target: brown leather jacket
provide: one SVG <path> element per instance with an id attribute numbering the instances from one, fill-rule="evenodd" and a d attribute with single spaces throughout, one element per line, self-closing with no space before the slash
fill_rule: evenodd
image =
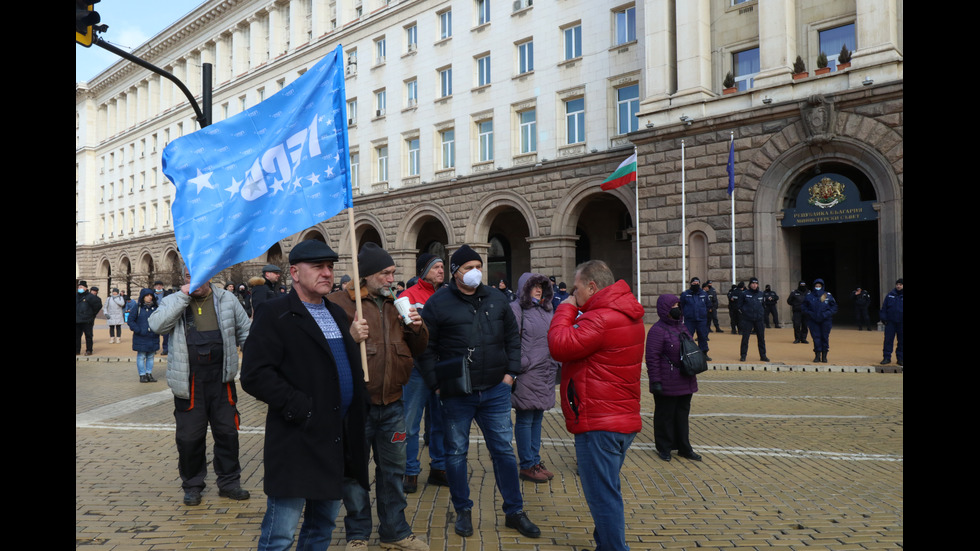
<path id="1" fill-rule="evenodd" d="M 380 308 L 375 300 L 370 297 L 366 287 L 361 287 L 362 312 L 369 326 L 369 336 L 366 342 L 367 358 L 369 379 L 367 388 L 371 403 L 377 405 L 386 405 L 401 399 L 403 386 L 408 382 L 413 366 L 413 357 L 422 354 L 426 349 L 428 342 L 428 331 L 424 323 L 417 330 L 411 325 L 407 326 L 400 320 L 392 298 L 385 298 Z M 338 305 L 346 312 L 350 321 L 354 320 L 356 310 L 354 289 L 330 293 L 326 298 Z"/>

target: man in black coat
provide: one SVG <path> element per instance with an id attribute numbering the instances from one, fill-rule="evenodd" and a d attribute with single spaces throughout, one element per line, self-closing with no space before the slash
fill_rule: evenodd
<path id="1" fill-rule="evenodd" d="M 98 313 L 102 308 L 102 301 L 97 295 L 90 292 L 86 281 L 82 280 L 78 282 L 76 300 L 76 355 L 81 354 L 81 344 L 83 334 L 86 342 L 85 356 L 92 356 L 93 348 L 93 335 L 94 321 Z"/>
<path id="2" fill-rule="evenodd" d="M 448 285 L 435 292 L 424 305 L 422 317 L 429 331 L 428 348 L 419 361 L 420 371 L 429 387 L 440 394 L 445 432 L 446 468 L 452 503 L 456 511 L 455 532 L 462 537 L 472 536 L 473 532 L 467 470 L 467 456 L 472 421 L 476 420 L 482 432 L 492 459 L 496 483 L 502 498 L 507 528 L 514 528 L 527 537 L 540 537 L 540 530 L 524 514 L 517 463 L 512 445 L 511 388 L 521 368 L 521 349 L 518 323 L 505 296 L 497 290 L 482 283 L 482 259 L 472 248 L 463 244 L 450 258 L 451 279 Z M 457 384 L 466 373 L 471 377 L 471 392 L 462 391 Z"/>
<path id="3" fill-rule="evenodd" d="M 274 264 L 268 264 L 263 267 L 263 272 L 262 276 L 265 281 L 260 285 L 254 285 L 252 291 L 252 306 L 253 312 L 257 310 L 260 305 L 280 296 L 279 289 L 279 283 L 281 276 L 281 269 Z"/>
<path id="4" fill-rule="evenodd" d="M 264 490 L 268 497 L 267 509 L 262 525 L 258 549 L 287 549 L 291 543 L 299 519 L 306 508 L 299 539 L 303 547 L 327 548 L 343 498 L 344 476 L 352 478 L 368 489 L 368 460 L 365 436 L 365 414 L 366 392 L 359 354 L 350 332 L 350 325 L 343 309 L 323 298 L 333 287 L 333 265 L 339 256 L 323 242 L 308 240 L 295 245 L 289 257 L 293 289 L 288 295 L 268 301 L 255 314 L 250 337 L 245 343 L 241 379 L 243 389 L 268 405 L 264 457 Z"/>
<path id="5" fill-rule="evenodd" d="M 791 307 L 792 311 L 792 321 L 794 329 L 794 344 L 799 343 L 808 343 L 807 339 L 808 329 L 804 315 L 802 305 L 808 292 L 806 281 L 800 281 L 797 289 L 790 292 L 787 302 Z"/>

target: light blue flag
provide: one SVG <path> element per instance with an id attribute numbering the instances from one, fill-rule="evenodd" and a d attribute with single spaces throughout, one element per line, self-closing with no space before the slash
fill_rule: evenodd
<path id="1" fill-rule="evenodd" d="M 173 141 L 163 150 L 163 173 L 177 186 L 172 210 L 176 242 L 191 274 L 190 289 L 197 288 L 223 269 L 258 256 L 281 239 L 310 227 L 352 206 L 342 47 L 336 49 L 295 81 L 261 103 L 235 116 Z"/>

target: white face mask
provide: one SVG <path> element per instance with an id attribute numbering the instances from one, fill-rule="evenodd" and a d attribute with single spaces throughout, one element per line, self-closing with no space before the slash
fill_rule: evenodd
<path id="1" fill-rule="evenodd" d="M 463 276 L 463 283 L 469 287 L 478 287 L 482 282 L 482 274 L 480 270 L 476 268 L 472 269 Z"/>

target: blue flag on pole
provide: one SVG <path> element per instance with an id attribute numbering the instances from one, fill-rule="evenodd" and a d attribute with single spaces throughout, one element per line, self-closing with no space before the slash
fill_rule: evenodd
<path id="1" fill-rule="evenodd" d="M 728 184 L 727 193 L 731 196 L 734 191 L 734 176 L 735 172 L 734 165 L 734 142 L 730 140 L 730 148 L 728 160 L 727 164 Z"/>
<path id="2" fill-rule="evenodd" d="M 352 206 L 342 48 L 338 47 L 295 81 L 261 103 L 235 116 L 175 140 L 165 148 L 162 159 L 163 173 L 177 186 L 172 211 L 176 242 L 191 274 L 190 288 L 194 289 L 207 282 L 218 272 L 237 263 L 257 257 L 281 239 L 310 227 Z"/>

